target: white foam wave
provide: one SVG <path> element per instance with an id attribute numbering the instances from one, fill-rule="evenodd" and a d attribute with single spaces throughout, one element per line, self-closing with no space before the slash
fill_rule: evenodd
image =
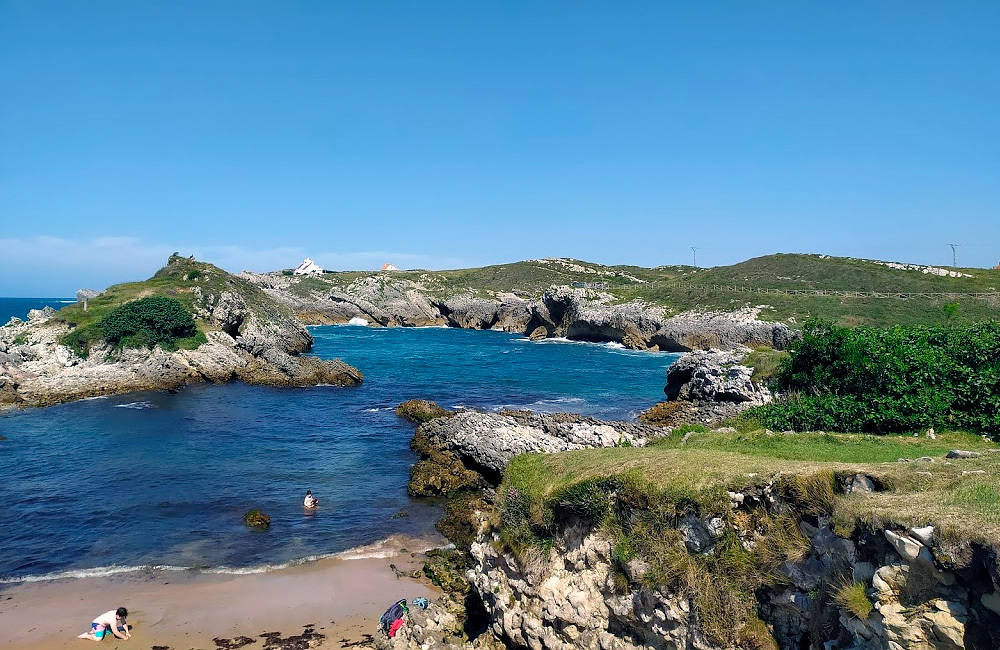
<path id="1" fill-rule="evenodd" d="M 96 396 L 92 396 L 81 398 L 80 401 L 87 401 L 107 399 L 110 397 L 107 395 L 98 395 Z"/>
<path id="2" fill-rule="evenodd" d="M 140 401 L 138 402 L 132 402 L 123 404 L 119 404 L 114 406 L 116 408 L 141 409 L 146 409 L 155 408 L 151 402 L 147 401 Z"/>
<path id="3" fill-rule="evenodd" d="M 392 410 L 394 407 L 375 407 L 369 408 L 362 409 L 363 412 L 374 413 L 383 411 Z"/>
<path id="4" fill-rule="evenodd" d="M 537 340 L 533 340 L 526 338 L 519 338 L 514 341 L 522 343 L 545 344 L 564 344 L 583 345 L 601 347 L 612 350 L 624 350 L 630 353 L 641 354 L 647 353 L 650 351 L 642 350 L 631 350 L 625 347 L 622 343 L 613 341 L 603 342 L 598 342 L 575 340 L 564 337 L 553 337 Z"/>
<path id="5" fill-rule="evenodd" d="M 443 546 L 430 540 L 415 539 L 397 535 L 393 535 L 387 538 L 368 544 L 333 553 L 317 554 L 279 563 L 240 567 L 223 566 L 197 569 L 198 568 L 167 565 L 148 565 L 126 566 L 117 565 L 60 571 L 46 574 L 0 577 L 0 584 L 32 583 L 74 579 L 96 578 L 133 573 L 148 572 L 187 571 L 219 575 L 256 575 L 285 569 L 327 559 L 338 559 L 347 561 L 365 559 L 384 559 L 394 557 L 407 553 L 424 553 L 431 550 L 453 548 L 450 544 Z"/>
<path id="6" fill-rule="evenodd" d="M 367 326 L 369 323 L 369 321 L 363 318 L 359 317 L 353 317 L 348 321 L 347 325 L 354 326 Z"/>
<path id="7" fill-rule="evenodd" d="M 56 302 L 58 302 L 62 304 L 72 304 L 78 302 L 75 300 L 60 300 Z"/>
<path id="8" fill-rule="evenodd" d="M 113 565 L 111 566 L 76 569 L 37 575 L 29 575 L 0 578 L 0 584 L 45 582 L 58 580 L 104 577 L 122 574 L 150 571 L 185 571 L 191 569 L 187 567 L 181 567 L 169 565 L 150 565 L 128 566 Z"/>

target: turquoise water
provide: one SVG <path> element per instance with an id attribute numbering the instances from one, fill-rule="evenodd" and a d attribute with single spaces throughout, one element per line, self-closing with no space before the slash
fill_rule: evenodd
<path id="1" fill-rule="evenodd" d="M 75 302 L 73 298 L 8 298 L 0 297 L 0 325 L 7 323 L 11 317 L 17 317 L 23 320 L 27 319 L 27 314 L 30 309 L 41 309 L 48 305 L 58 310 L 68 304 Z"/>
<path id="2" fill-rule="evenodd" d="M 176 394 L 144 393 L 89 400 L 0 416 L 0 496 L 0 581 L 104 574 L 154 565 L 234 572 L 252 571 L 376 543 L 394 533 L 418 538 L 431 532 L 436 509 L 408 498 L 404 487 L 414 457 L 408 446 L 413 428 L 395 416 L 391 408 L 405 399 L 423 396 L 449 407 L 512 408 L 586 413 L 608 418 L 630 418 L 661 398 L 666 368 L 678 355 L 628 351 L 607 345 L 549 341 L 534 343 L 512 334 L 436 328 L 392 329 L 341 326 L 313 328 L 317 356 L 342 358 L 365 372 L 365 384 L 356 388 L 277 389 L 239 384 L 190 386 Z M 271 514 L 272 528 L 264 533 L 245 529 L 239 518 L 252 506 Z M 320 496 L 322 507 L 310 517 L 300 505 L 306 488 Z"/>

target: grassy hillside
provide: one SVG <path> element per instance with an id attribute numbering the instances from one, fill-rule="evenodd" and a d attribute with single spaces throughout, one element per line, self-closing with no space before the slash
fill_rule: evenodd
<path id="1" fill-rule="evenodd" d="M 211 295 L 218 296 L 224 291 L 235 291 L 252 307 L 269 310 L 286 309 L 265 296 L 259 288 L 211 264 L 173 255 L 168 259 L 168 264 L 147 280 L 113 285 L 89 301 L 88 308 L 85 312 L 82 304 L 71 304 L 60 310 L 56 317 L 73 328 L 62 342 L 85 357 L 94 342 L 104 339 L 99 323 L 117 308 L 129 302 L 147 297 L 162 296 L 177 300 L 191 315 L 196 315 L 197 287 L 203 299 Z M 206 341 L 205 332 L 218 328 L 216 324 L 196 318 L 197 335 L 175 341 L 177 348 L 194 349 Z"/>
<path id="2" fill-rule="evenodd" d="M 1000 271 L 981 269 L 954 269 L 972 277 L 943 277 L 915 270 L 896 269 L 874 261 L 801 254 L 776 254 L 748 260 L 734 265 L 702 269 L 686 266 L 646 268 L 630 266 L 607 266 L 576 260 L 534 260 L 469 269 L 441 271 L 398 271 L 385 274 L 366 272 L 339 272 L 293 279 L 291 290 L 302 296 L 335 288 L 344 289 L 357 279 L 374 276 L 386 282 L 398 279 L 413 281 L 438 299 L 467 291 L 484 297 L 507 291 L 527 297 L 539 297 L 548 287 L 576 282 L 606 283 L 604 290 L 620 301 L 640 299 L 675 313 L 693 309 L 731 310 L 747 306 L 762 306 L 762 318 L 797 323 L 812 317 L 822 317 L 847 326 L 867 325 L 969 323 L 998 318 L 1000 303 L 997 299 L 941 296 L 901 298 L 850 297 L 831 295 L 776 295 L 762 290 L 814 290 L 925 293 L 971 293 L 1000 291 Z"/>

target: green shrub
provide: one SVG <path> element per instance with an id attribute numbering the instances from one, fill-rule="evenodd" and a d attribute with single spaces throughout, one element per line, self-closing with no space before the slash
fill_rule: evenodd
<path id="1" fill-rule="evenodd" d="M 200 269 L 193 269 L 186 274 L 185 279 L 189 281 L 195 280 L 204 275 Z"/>
<path id="2" fill-rule="evenodd" d="M 158 345 L 169 350 L 176 349 L 178 340 L 195 336 L 198 331 L 192 316 L 176 299 L 160 296 L 153 296 L 129 302 L 115 309 L 102 319 L 98 325 L 106 341 L 114 347 L 152 347 Z"/>
<path id="3" fill-rule="evenodd" d="M 989 432 L 1000 430 L 1000 323 L 982 323 L 965 327 L 908 327 L 847 329 L 820 322 L 806 324 L 803 340 L 794 346 L 790 358 L 783 363 L 776 377 L 777 387 L 792 394 L 789 398 L 753 410 L 750 414 L 772 429 L 813 430 L 835 430 L 882 433 L 914 431 L 929 427 Z"/>

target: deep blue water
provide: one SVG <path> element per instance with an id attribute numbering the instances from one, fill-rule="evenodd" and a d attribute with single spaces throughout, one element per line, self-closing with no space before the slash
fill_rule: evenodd
<path id="1" fill-rule="evenodd" d="M 342 358 L 365 372 L 365 384 L 356 388 L 277 389 L 239 384 L 191 386 L 177 393 L 138 393 L 0 415 L 0 499 L 0 579 L 71 572 L 74 576 L 95 568 L 155 565 L 207 568 L 261 567 L 342 551 L 399 533 L 416 537 L 431 531 L 435 509 L 407 498 L 405 484 L 414 456 L 407 446 L 414 430 L 391 411 L 398 402 L 415 397 L 431 398 L 448 407 L 515 408 L 588 413 L 608 418 L 629 418 L 661 398 L 666 368 L 677 355 L 629 351 L 602 345 L 551 341 L 533 343 L 513 334 L 435 328 L 391 329 L 342 326 L 313 328 L 318 356 Z M 272 515 L 270 531 L 250 531 L 241 524 L 241 515 L 252 506 Z M 307 487 L 321 498 L 321 509 L 309 517 L 300 505 Z M 392 518 L 403 509 L 411 516 Z"/>
<path id="2" fill-rule="evenodd" d="M 27 319 L 27 314 L 30 309 L 41 309 L 48 305 L 55 309 L 59 309 L 70 303 L 75 302 L 73 298 L 6 298 L 0 297 L 0 325 L 7 323 L 11 317 L 15 316 L 23 320 Z"/>

